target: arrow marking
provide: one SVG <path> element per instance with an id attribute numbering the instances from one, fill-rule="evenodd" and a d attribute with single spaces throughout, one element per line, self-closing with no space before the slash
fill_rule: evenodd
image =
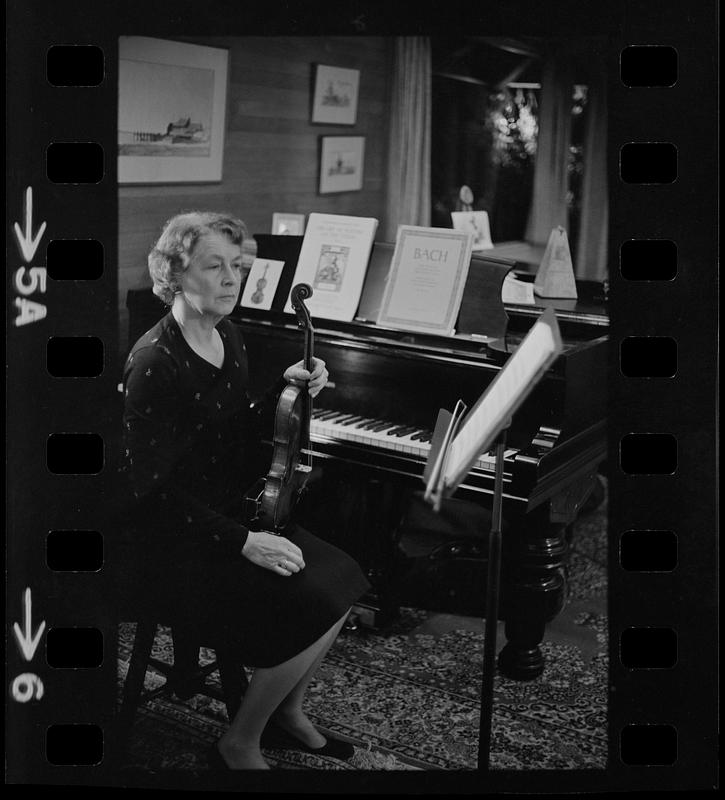
<path id="1" fill-rule="evenodd" d="M 42 236 L 46 228 L 46 222 L 42 223 L 35 237 L 32 236 L 32 213 L 33 209 L 32 196 L 32 187 L 27 187 L 25 197 L 24 209 L 25 217 L 25 229 L 23 232 L 17 222 L 14 224 L 14 228 L 22 254 L 26 262 L 31 262 L 34 256 Z"/>
<path id="2" fill-rule="evenodd" d="M 16 621 L 13 626 L 14 632 L 23 655 L 27 661 L 31 661 L 37 648 L 46 625 L 44 621 L 41 622 L 34 637 L 32 634 L 32 600 L 29 586 L 24 593 L 24 632 L 20 627 Z"/>

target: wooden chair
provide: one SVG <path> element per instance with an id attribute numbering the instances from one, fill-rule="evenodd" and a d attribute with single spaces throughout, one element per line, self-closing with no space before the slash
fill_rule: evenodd
<path id="1" fill-rule="evenodd" d="M 165 623 L 151 609 L 135 615 L 136 631 L 127 674 L 123 688 L 121 707 L 116 716 L 114 749 L 120 766 L 126 755 L 137 709 L 142 705 L 158 697 L 175 695 L 178 699 L 186 700 L 197 694 L 202 694 L 224 702 L 229 720 L 236 715 L 248 683 L 242 664 L 242 655 L 237 647 L 225 642 L 209 640 L 195 632 L 191 633 L 176 623 L 172 628 L 174 657 L 172 665 L 152 656 L 152 650 L 159 626 Z M 166 677 L 165 683 L 154 689 L 145 689 L 146 674 L 150 668 Z M 216 660 L 202 667 L 199 662 L 199 649 L 204 644 L 215 650 Z M 206 678 L 215 671 L 219 672 L 221 690 L 207 683 Z"/>
<path id="2" fill-rule="evenodd" d="M 229 721 L 236 715 L 249 682 L 243 668 L 244 655 L 237 646 L 225 640 L 221 634 L 213 635 L 211 631 L 191 630 L 179 613 L 172 613 L 168 607 L 162 608 L 152 588 L 145 592 L 143 586 L 153 586 L 153 582 L 140 578 L 129 585 L 129 575 L 135 575 L 140 559 L 132 544 L 138 538 L 128 520 L 115 518 L 108 521 L 107 556 L 115 571 L 113 581 L 119 621 L 135 623 L 136 627 L 133 646 L 122 694 L 121 706 L 113 722 L 111 758 L 118 767 L 124 764 L 137 709 L 159 696 L 172 696 L 185 701 L 199 693 L 225 703 Z M 171 627 L 173 643 L 173 664 L 151 656 L 159 626 Z M 145 689 L 146 677 L 149 668 L 164 676 L 164 683 L 154 689 Z M 202 667 L 199 662 L 199 650 L 204 645 L 214 650 L 217 659 Z M 221 689 L 207 683 L 207 676 L 219 671 Z M 119 383 L 114 399 L 118 405 L 116 418 L 120 420 L 122 387 Z M 116 453 L 116 461 L 110 463 L 111 470 L 117 466 L 119 448 L 108 447 L 110 453 Z"/>

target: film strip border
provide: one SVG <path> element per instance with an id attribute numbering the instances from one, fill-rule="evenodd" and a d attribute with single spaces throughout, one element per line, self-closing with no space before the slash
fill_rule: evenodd
<path id="1" fill-rule="evenodd" d="M 33 3 L 14 13 L 13 43 L 8 49 L 8 80 L 14 113 L 8 117 L 8 297 L 7 301 L 8 473 L 7 550 L 8 567 L 7 744 L 7 781 L 27 783 L 108 783 L 110 749 L 106 732 L 112 729 L 115 698 L 117 606 L 109 563 L 113 561 L 113 440 L 119 407 L 112 408 L 118 372 L 115 164 L 107 133 L 116 124 L 115 60 L 107 43 L 83 34 L 67 38 L 46 28 L 45 9 Z"/>
<path id="2" fill-rule="evenodd" d="M 619 272 L 612 275 L 610 421 L 610 755 L 630 789 L 650 787 L 669 772 L 675 789 L 679 775 L 694 767 L 705 747 L 713 753 L 715 720 L 706 703 L 690 701 L 709 691 L 716 698 L 714 662 L 704 641 L 715 628 L 714 560 L 714 478 L 716 467 L 714 441 L 716 311 L 712 301 L 713 284 L 703 276 L 714 268 L 714 244 L 702 239 L 714 234 L 715 197 L 708 188 L 707 131 L 696 132 L 687 118 L 688 100 L 706 80 L 694 41 L 684 44 L 673 29 L 667 37 L 653 38 L 650 24 L 633 24 L 620 52 L 619 79 L 611 94 L 615 131 L 624 133 L 611 140 L 610 158 L 618 165 L 619 190 L 614 194 L 610 252 L 619 254 Z"/>
<path id="3" fill-rule="evenodd" d="M 714 419 L 716 320 L 713 288 L 715 212 L 713 141 L 706 132 L 714 102 L 714 71 L 699 55 L 699 42 L 678 36 L 677 15 L 665 11 L 667 36 L 652 35 L 650 19 L 641 6 L 629 19 L 612 50 L 610 157 L 613 195 L 610 251 L 619 253 L 619 271 L 611 275 L 612 339 L 610 370 L 610 541 L 611 683 L 609 788 L 692 785 L 692 776 L 716 747 L 714 650 L 706 644 L 715 631 Z M 50 46 L 36 57 L 18 60 L 26 74 L 13 74 L 16 96 L 43 111 L 43 122 L 24 112 L 18 131 L 10 126 L 11 190 L 22 199 L 22 216 L 11 225 L 19 254 L 10 272 L 12 319 L 8 363 L 11 485 L 8 522 L 8 556 L 12 571 L 9 610 L 15 648 L 9 658 L 9 778 L 60 783 L 101 783 L 107 780 L 103 733 L 111 726 L 115 693 L 115 601 L 105 573 L 112 494 L 103 434 L 114 422 L 100 413 L 115 389 L 116 230 L 115 167 L 108 155 L 116 114 L 115 71 L 112 36 L 67 45 L 39 26 Z M 538 777 L 540 788 L 601 787 L 601 778 L 559 774 Z M 505 786 L 530 788 L 530 775 L 508 775 Z M 428 790 L 447 784 L 426 775 Z"/>
<path id="4" fill-rule="evenodd" d="M 656 605 L 650 606 L 646 599 L 624 616 L 631 622 L 611 628 L 613 671 L 622 675 L 622 684 L 636 692 L 639 704 L 632 702 L 632 720 L 611 732 L 622 763 L 631 766 L 672 766 L 678 759 L 678 730 L 669 717 L 667 707 L 647 708 L 641 701 L 658 681 L 668 681 L 677 667 L 680 626 L 674 624 L 673 608 L 657 594 Z M 662 314 L 662 303 L 657 303 L 655 314 L 644 313 L 627 318 L 626 336 L 618 338 L 619 368 L 623 378 L 618 398 L 639 403 L 655 390 L 664 408 L 668 406 L 666 396 L 678 374 L 678 344 L 671 320 Z M 624 492 L 651 492 L 660 482 L 674 479 L 678 471 L 678 435 L 670 433 L 672 421 L 656 422 L 648 412 L 642 419 L 630 417 L 619 430 L 617 471 L 623 475 Z M 655 502 L 646 516 L 633 516 L 631 506 L 622 510 L 628 530 L 612 531 L 618 542 L 618 562 L 613 568 L 628 573 L 626 580 L 635 581 L 645 596 L 655 580 L 674 581 L 678 568 L 678 536 L 672 529 L 659 529 Z M 639 293 L 641 301 L 660 291 L 667 304 L 667 290 L 676 287 L 678 268 L 677 243 L 668 238 L 642 236 L 643 229 L 638 223 L 636 236 L 619 243 L 620 289 Z M 633 197 L 671 187 L 678 179 L 678 148 L 670 141 L 642 141 L 625 142 L 619 149 L 619 177 Z M 671 91 L 678 83 L 678 52 L 669 45 L 628 45 L 620 54 L 620 80 L 631 91 Z M 656 129 L 644 136 L 662 135 Z"/>

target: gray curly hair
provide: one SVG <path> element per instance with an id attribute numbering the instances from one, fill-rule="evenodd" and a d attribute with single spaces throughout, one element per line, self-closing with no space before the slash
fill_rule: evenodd
<path id="1" fill-rule="evenodd" d="M 159 238 L 148 257 L 148 269 L 153 282 L 153 292 L 167 305 L 172 305 L 174 296 L 179 289 L 179 277 L 187 268 L 195 247 L 200 237 L 211 232 L 219 233 L 228 237 L 232 243 L 240 245 L 242 253 L 243 267 L 248 270 L 256 255 L 256 243 L 241 220 L 230 215 L 205 211 L 192 211 L 179 214 L 167 221 Z"/>

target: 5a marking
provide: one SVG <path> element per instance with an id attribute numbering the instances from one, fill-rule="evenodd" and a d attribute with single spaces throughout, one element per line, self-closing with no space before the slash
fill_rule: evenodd
<path id="1" fill-rule="evenodd" d="M 28 296 L 36 292 L 45 293 L 47 276 L 45 267 L 27 267 L 23 265 L 14 273 L 14 287 L 19 297 L 14 298 L 14 303 L 19 312 L 14 321 L 14 326 L 21 326 L 41 320 L 47 315 L 47 308 L 44 304 L 28 299 Z M 24 211 L 24 229 L 16 222 L 13 226 L 22 257 L 29 264 L 34 258 L 42 236 L 46 228 L 46 223 L 42 222 L 34 237 L 32 231 L 32 216 L 33 210 L 32 187 L 27 187 L 25 192 Z"/>
<path id="2" fill-rule="evenodd" d="M 24 616 L 22 628 L 16 621 L 13 625 L 13 629 L 21 654 L 26 661 L 32 661 L 46 626 L 45 621 L 41 621 L 35 633 L 32 632 L 32 596 L 29 586 L 24 593 Z M 17 702 L 24 703 L 34 699 L 40 700 L 44 694 L 44 687 L 41 679 L 33 673 L 24 673 L 15 677 L 11 685 L 11 695 Z"/>

